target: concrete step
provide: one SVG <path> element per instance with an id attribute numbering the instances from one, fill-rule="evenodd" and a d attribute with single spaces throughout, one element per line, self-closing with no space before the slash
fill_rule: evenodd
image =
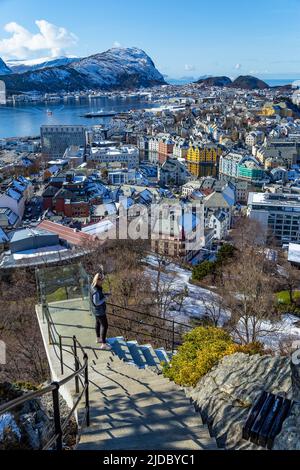
<path id="1" fill-rule="evenodd" d="M 160 383 L 144 384 L 137 382 L 132 383 L 131 379 L 129 380 L 113 381 L 102 383 L 92 377 L 93 384 L 91 385 L 90 392 L 91 394 L 95 390 L 99 390 L 100 393 L 106 396 L 111 396 L 122 392 L 127 394 L 133 397 L 138 394 L 143 393 L 153 394 L 165 392 L 166 396 L 179 391 L 170 384 L 166 383 L 167 384 Z M 184 393 L 182 392 L 182 397 L 184 397 Z"/>
<path id="2" fill-rule="evenodd" d="M 109 366 L 105 371 L 98 370 L 97 366 L 91 366 L 90 369 L 90 378 L 94 378 L 98 377 L 101 383 L 109 381 L 109 380 L 114 381 L 121 383 L 124 381 L 129 382 L 146 385 L 160 385 L 168 385 L 174 389 L 179 390 L 183 390 L 182 387 L 167 379 L 160 375 L 150 373 L 146 373 L 140 374 L 140 370 L 136 371 L 136 374 L 134 374 L 134 370 L 131 366 L 130 370 L 124 368 L 124 370 L 119 370 L 113 366 Z"/>
<path id="3" fill-rule="evenodd" d="M 202 436 L 205 435 L 205 437 L 210 438 L 210 437 L 207 427 L 198 422 L 196 418 L 188 418 L 185 420 L 191 424 L 186 426 L 183 422 L 181 422 L 174 420 L 159 418 L 161 419 L 150 418 L 144 419 L 141 417 L 130 417 L 112 421 L 107 420 L 95 419 L 91 426 L 85 431 L 85 436 L 93 435 L 97 434 L 97 439 L 101 440 L 109 438 L 129 437 L 135 434 L 135 430 L 141 433 L 157 433 L 166 432 L 171 433 L 171 438 L 174 433 L 180 433 L 182 438 L 184 436 L 195 437 L 200 432 Z"/>
<path id="4" fill-rule="evenodd" d="M 149 392 L 145 392 L 134 395 L 127 395 L 122 392 L 117 393 L 113 396 L 109 396 L 105 397 L 100 391 L 91 393 L 91 401 L 96 409 L 104 409 L 105 407 L 110 410 L 125 410 L 132 407 L 139 408 L 148 407 L 152 405 L 161 406 L 174 409 L 174 408 L 187 405 L 187 400 L 182 394 L 178 395 L 176 393 L 168 394 L 168 396 L 164 393 L 149 394 Z"/>
<path id="5" fill-rule="evenodd" d="M 151 344 L 144 344 L 146 345 L 141 345 L 140 348 L 146 360 L 148 366 L 155 366 L 160 367 L 160 361 L 155 352 Z"/>
<path id="6" fill-rule="evenodd" d="M 183 428 L 197 426 L 204 426 L 200 415 L 193 411 L 184 407 L 179 407 L 174 411 L 161 406 L 162 407 L 152 406 L 139 409 L 133 408 L 114 412 L 106 409 L 97 411 L 95 409 L 91 414 L 91 425 L 94 426 L 98 425 L 100 430 L 109 429 L 115 429 L 120 427 L 136 425 L 140 424 L 144 425 L 151 430 L 169 429 L 172 425 L 173 428 Z"/>
<path id="7" fill-rule="evenodd" d="M 127 362 L 134 364 L 134 362 L 131 354 L 126 342 L 123 337 L 117 337 L 113 338 L 109 338 L 107 341 L 111 346 L 113 351 L 119 358 Z"/>
<path id="8" fill-rule="evenodd" d="M 160 362 L 170 363 L 170 359 L 167 353 L 164 348 L 156 348 L 158 349 L 154 349 L 154 351 L 158 358 Z"/>
<path id="9" fill-rule="evenodd" d="M 175 428 L 171 425 L 168 430 L 166 426 L 154 431 L 148 430 L 142 423 L 135 426 L 127 427 L 111 430 L 99 431 L 96 426 L 84 432 L 80 443 L 78 447 L 79 450 L 91 449 L 98 450 L 102 449 L 109 450 L 131 450 L 135 449 L 146 450 L 152 450 L 193 449 L 193 450 L 200 449 L 216 449 L 216 445 L 215 440 L 211 438 L 207 429 L 205 426 L 199 426 L 188 428 Z"/>
<path id="10" fill-rule="evenodd" d="M 147 362 L 139 346 L 137 341 L 127 341 L 127 345 L 129 349 L 133 359 L 135 363 L 138 367 L 143 368 L 147 365 Z"/>

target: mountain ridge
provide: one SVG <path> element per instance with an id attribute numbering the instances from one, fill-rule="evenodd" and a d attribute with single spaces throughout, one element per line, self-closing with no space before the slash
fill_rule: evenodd
<path id="1" fill-rule="evenodd" d="M 11 70 L 3 60 L 0 56 L 0 75 L 7 75 L 12 73 L 12 71 Z"/>
<path id="2" fill-rule="evenodd" d="M 61 65 L 39 69 L 18 74 L 13 73 L 8 76 L 4 75 L 1 79 L 5 81 L 8 92 L 12 93 L 37 91 L 42 92 L 79 91 L 93 89 L 101 89 L 110 90 L 152 86 L 166 83 L 162 75 L 156 68 L 152 60 L 143 50 L 134 47 L 132 48 L 114 48 L 107 51 L 89 56 L 65 65 Z"/>
<path id="3" fill-rule="evenodd" d="M 77 57 L 73 57 L 61 56 L 63 57 L 49 58 L 45 58 L 41 60 L 33 61 L 28 60 L 8 61 L 6 65 L 9 66 L 10 70 L 14 73 L 24 73 L 29 71 L 33 71 L 40 70 L 46 68 L 59 66 L 64 65 L 68 65 L 74 62 L 81 60 L 81 59 Z"/>

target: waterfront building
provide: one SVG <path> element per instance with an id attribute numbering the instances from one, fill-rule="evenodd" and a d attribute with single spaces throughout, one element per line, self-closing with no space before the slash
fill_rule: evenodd
<path id="1" fill-rule="evenodd" d="M 86 127 L 79 125 L 55 125 L 51 126 L 47 125 L 43 125 L 41 128 L 41 139 L 42 153 L 52 159 L 57 159 L 62 158 L 67 148 L 71 146 L 86 147 Z"/>
<path id="2" fill-rule="evenodd" d="M 0 80 L 0 105 L 6 105 L 6 85 L 4 81 Z"/>

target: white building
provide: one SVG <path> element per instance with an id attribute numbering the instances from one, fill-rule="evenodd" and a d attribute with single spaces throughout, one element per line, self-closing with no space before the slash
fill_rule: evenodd
<path id="1" fill-rule="evenodd" d="M 175 143 L 173 149 L 173 155 L 177 157 L 178 158 L 183 158 L 185 159 L 188 152 L 189 147 L 189 143 L 185 140 L 187 139 L 180 138 L 176 138 L 178 139 L 175 139 Z"/>
<path id="2" fill-rule="evenodd" d="M 6 105 L 6 86 L 4 81 L 0 81 L 0 105 Z"/>
<path id="3" fill-rule="evenodd" d="M 257 144 L 263 142 L 264 135 L 263 132 L 259 131 L 251 131 L 246 135 L 245 142 L 248 146 L 252 147 Z"/>
<path id="4" fill-rule="evenodd" d="M 0 194 L 0 208 L 8 208 L 18 216 L 21 220 L 23 216 L 25 207 L 25 202 L 32 196 L 33 192 L 32 182 L 21 176 L 17 179 L 12 181 L 12 182 L 6 190 L 6 191 Z"/>
<path id="5" fill-rule="evenodd" d="M 73 145 L 69 147 L 68 147 L 65 152 L 63 156 L 63 159 L 67 160 L 70 165 L 70 166 L 75 167 L 81 165 L 84 161 L 85 153 L 85 149 L 86 148 Z"/>
<path id="6" fill-rule="evenodd" d="M 199 191 L 203 182 L 199 181 L 195 180 L 196 181 L 190 181 L 183 185 L 181 189 L 182 189 L 182 195 L 183 197 L 187 197 L 191 195 L 194 191 Z"/>
<path id="7" fill-rule="evenodd" d="M 272 234 L 282 243 L 287 243 L 291 242 L 300 243 L 300 194 L 276 193 L 260 193 L 250 192 L 248 200 L 248 213 L 249 217 L 255 219 L 261 224 L 266 236 L 268 233 Z"/>
<path id="8" fill-rule="evenodd" d="M 229 213 L 223 210 L 218 210 L 217 212 L 213 213 L 210 217 L 208 225 L 209 228 L 213 229 L 213 230 L 214 236 L 213 234 L 214 239 L 219 240 L 223 240 L 227 238 L 229 227 L 230 229 L 230 217 Z"/>
<path id="9" fill-rule="evenodd" d="M 110 184 L 114 185 L 131 184 L 129 183 L 135 184 L 140 182 L 141 176 L 139 173 L 137 173 L 135 169 L 131 169 L 129 170 L 125 169 L 121 170 L 114 170 L 108 171 L 108 179 Z"/>
<path id="10" fill-rule="evenodd" d="M 184 164 L 180 163 L 177 158 L 168 158 L 163 164 L 159 171 L 159 181 L 162 186 L 166 186 L 170 185 L 177 186 L 181 186 L 186 183 L 189 177 L 189 174 Z"/>
<path id="11" fill-rule="evenodd" d="M 94 162 L 107 164 L 112 163 L 120 163 L 125 165 L 129 168 L 138 168 L 139 164 L 139 152 L 136 146 L 129 146 L 111 147 L 91 147 L 90 151 L 90 155 L 88 155 L 86 159 Z"/>

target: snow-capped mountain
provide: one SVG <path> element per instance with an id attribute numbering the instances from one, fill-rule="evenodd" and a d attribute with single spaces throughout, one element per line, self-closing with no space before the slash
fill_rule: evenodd
<path id="1" fill-rule="evenodd" d="M 76 57 L 67 57 L 63 56 L 61 57 L 52 58 L 46 57 L 37 59 L 25 60 L 11 60 L 7 61 L 7 64 L 10 68 L 13 73 L 23 73 L 29 71 L 33 71 L 50 67 L 54 67 L 58 66 L 67 65 L 80 60 L 80 58 Z"/>
<path id="2" fill-rule="evenodd" d="M 11 74 L 11 70 L 10 69 L 0 57 L 0 75 L 4 75 Z"/>
<path id="3" fill-rule="evenodd" d="M 15 92 L 20 91 L 24 92 L 31 91 L 49 92 L 72 91 L 91 89 L 103 89 L 110 90 L 152 86 L 165 83 L 164 78 L 156 68 L 151 58 L 143 51 L 137 48 L 114 48 L 105 52 L 93 55 L 65 65 L 53 66 L 18 74 L 14 73 L 8 77 L 4 77 L 8 91 Z"/>

